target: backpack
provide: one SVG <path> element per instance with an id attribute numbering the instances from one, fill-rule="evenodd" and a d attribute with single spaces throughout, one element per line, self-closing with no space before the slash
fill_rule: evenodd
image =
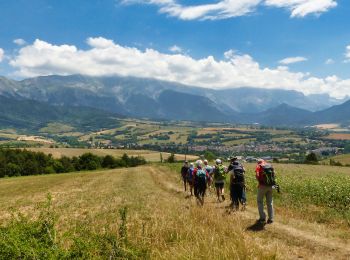
<path id="1" fill-rule="evenodd" d="M 215 168 L 214 177 L 215 181 L 218 181 L 225 180 L 225 175 L 226 175 L 225 171 L 224 166 L 220 165 Z"/>
<path id="2" fill-rule="evenodd" d="M 197 178 L 200 179 L 205 179 L 206 177 L 206 171 L 203 169 L 199 169 L 198 167 L 196 174 Z"/>
<path id="3" fill-rule="evenodd" d="M 263 170 L 262 173 L 263 178 L 262 179 L 262 184 L 268 186 L 272 186 L 276 185 L 276 180 L 275 176 L 274 169 L 271 164 L 266 164 L 261 166 Z"/>
<path id="4" fill-rule="evenodd" d="M 213 167 L 212 167 L 208 165 L 208 166 L 205 167 L 205 171 L 209 174 L 207 175 L 211 175 L 213 171 Z"/>
<path id="5" fill-rule="evenodd" d="M 187 172 L 187 179 L 191 181 L 192 181 L 193 177 L 193 173 L 194 169 L 193 168 L 189 168 Z"/>
<path id="6" fill-rule="evenodd" d="M 232 165 L 233 169 L 232 170 L 234 178 L 233 178 L 232 182 L 235 183 L 240 183 L 240 184 L 245 182 L 245 178 L 244 174 L 245 172 L 242 165 L 238 164 L 236 165 Z"/>

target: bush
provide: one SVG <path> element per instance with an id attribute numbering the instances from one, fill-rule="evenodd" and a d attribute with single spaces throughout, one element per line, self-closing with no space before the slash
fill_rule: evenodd
<path id="1" fill-rule="evenodd" d="M 305 159 L 305 163 L 310 164 L 316 164 L 318 163 L 318 159 L 316 154 L 312 152 L 308 154 Z"/>
<path id="2" fill-rule="evenodd" d="M 173 153 L 168 157 L 167 162 L 170 163 L 175 163 L 176 161 L 176 159 L 174 153 Z"/>

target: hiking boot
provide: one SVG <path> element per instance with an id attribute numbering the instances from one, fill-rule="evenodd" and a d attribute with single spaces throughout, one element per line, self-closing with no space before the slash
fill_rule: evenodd
<path id="1" fill-rule="evenodd" d="M 269 219 L 268 218 L 267 224 L 272 224 L 273 222 L 273 220 Z"/>
<path id="2" fill-rule="evenodd" d="M 246 203 L 243 203 L 242 206 L 241 211 L 245 211 L 246 209 Z"/>
<path id="3" fill-rule="evenodd" d="M 222 201 L 225 201 L 225 196 L 223 195 L 221 195 L 222 199 Z"/>
<path id="4" fill-rule="evenodd" d="M 257 223 L 261 224 L 265 224 L 266 222 L 266 220 L 264 219 L 259 219 L 258 218 Z"/>

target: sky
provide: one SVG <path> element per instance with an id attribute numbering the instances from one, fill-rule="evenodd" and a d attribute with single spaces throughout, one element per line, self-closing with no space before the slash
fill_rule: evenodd
<path id="1" fill-rule="evenodd" d="M 345 0 L 156 0 L 18 0 L 0 0 L 0 75 L 15 79 L 56 74 L 60 75 L 81 74 L 93 76 L 109 76 L 114 75 L 146 77 L 172 81 L 190 85 L 217 89 L 224 88 L 249 87 L 291 89 L 307 94 L 328 94 L 335 98 L 343 98 L 350 95 L 350 2 Z"/>

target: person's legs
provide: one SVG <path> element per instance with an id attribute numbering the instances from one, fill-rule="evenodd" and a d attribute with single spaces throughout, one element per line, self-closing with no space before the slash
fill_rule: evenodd
<path id="1" fill-rule="evenodd" d="M 274 217 L 273 202 L 273 195 L 272 197 L 273 192 L 272 187 L 267 187 L 266 196 L 266 200 L 268 215 L 268 220 L 272 222 L 273 222 Z"/>
<path id="2" fill-rule="evenodd" d="M 233 208 L 234 202 L 234 186 L 232 185 L 230 185 L 230 193 L 231 205 Z"/>
<path id="3" fill-rule="evenodd" d="M 203 205 L 204 203 L 204 198 L 206 190 L 207 186 L 206 188 L 207 183 L 205 182 L 206 181 L 201 179 L 199 182 L 199 191 L 198 191 L 201 204 Z"/>
<path id="4" fill-rule="evenodd" d="M 262 220 L 266 220 L 266 215 L 264 211 L 264 203 L 263 201 L 265 193 L 265 188 L 266 187 L 262 186 L 258 188 L 257 197 L 257 202 L 259 214 L 259 219 Z"/>
<path id="5" fill-rule="evenodd" d="M 237 190 L 238 204 L 242 204 L 243 206 L 242 198 L 243 190 L 243 186 L 241 185 L 237 185 Z"/>
<path id="6" fill-rule="evenodd" d="M 233 206 L 237 211 L 239 207 L 239 189 L 238 185 L 231 185 L 234 187 L 232 188 L 233 194 Z"/>
<path id="7" fill-rule="evenodd" d="M 247 200 L 246 197 L 246 189 L 247 188 L 243 187 L 241 201 L 243 205 L 245 205 Z"/>
<path id="8" fill-rule="evenodd" d="M 220 194 L 222 198 L 223 202 L 225 200 L 224 191 L 224 183 L 222 183 L 220 187 Z"/>

